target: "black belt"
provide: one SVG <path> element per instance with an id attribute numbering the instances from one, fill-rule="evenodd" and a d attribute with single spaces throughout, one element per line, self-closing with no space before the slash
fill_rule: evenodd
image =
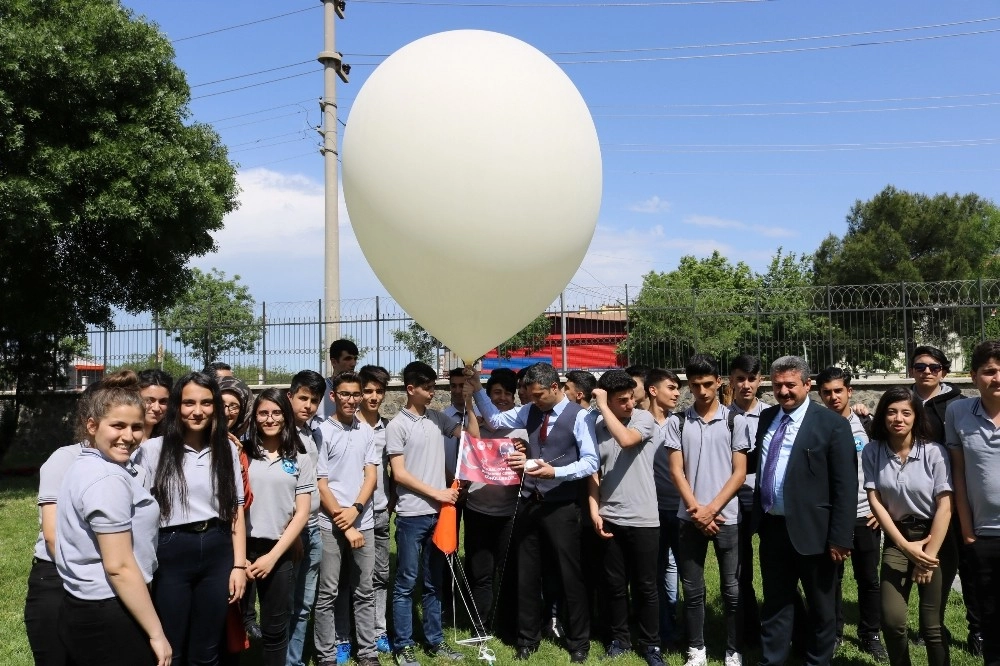
<path id="1" fill-rule="evenodd" d="M 909 527 L 913 526 L 924 527 L 929 527 L 933 523 L 931 519 L 921 517 L 913 515 L 909 515 L 895 522 L 895 524 Z"/>
<path id="2" fill-rule="evenodd" d="M 160 528 L 160 532 L 171 533 L 178 532 L 201 533 L 205 532 L 211 528 L 221 526 L 221 521 L 218 517 L 205 520 L 186 524 L 163 527 Z"/>

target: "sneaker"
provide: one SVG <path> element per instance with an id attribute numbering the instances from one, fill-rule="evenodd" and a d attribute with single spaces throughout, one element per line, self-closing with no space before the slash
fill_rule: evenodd
<path id="1" fill-rule="evenodd" d="M 970 632 L 967 639 L 967 649 L 970 654 L 975 657 L 983 657 L 983 636 L 978 632 Z"/>
<path id="2" fill-rule="evenodd" d="M 419 666 L 419 662 L 416 657 L 414 646 L 406 646 L 406 647 L 399 649 L 394 652 L 394 658 L 397 666 Z"/>
<path id="3" fill-rule="evenodd" d="M 884 661 L 888 660 L 888 655 L 880 640 L 878 633 L 862 637 L 861 640 L 861 650 L 869 654 L 878 661 Z"/>
<path id="4" fill-rule="evenodd" d="M 366 656 L 362 657 L 358 657 L 356 661 L 357 666 L 381 666 L 381 663 L 377 657 L 373 656 Z"/>
<path id="5" fill-rule="evenodd" d="M 647 666 L 665 666 L 665 665 L 660 648 L 655 646 L 649 646 L 643 656 L 646 662 Z"/>
<path id="6" fill-rule="evenodd" d="M 617 640 L 613 640 L 606 648 L 606 658 L 615 658 L 626 654 L 629 650 L 629 648 L 624 647 L 621 642 Z"/>
<path id="7" fill-rule="evenodd" d="M 706 666 L 708 662 L 707 657 L 707 649 L 703 647 L 704 648 L 688 648 L 688 658 L 684 665 L 685 666 Z"/>
<path id="8" fill-rule="evenodd" d="M 376 650 L 380 653 L 390 653 L 392 650 L 391 644 L 386 634 L 382 633 L 376 640 L 375 646 Z"/>
<path id="9" fill-rule="evenodd" d="M 351 644 L 346 641 L 342 641 L 337 644 L 337 650 L 336 663 L 339 665 L 347 664 L 350 660 L 351 656 Z"/>
<path id="10" fill-rule="evenodd" d="M 742 656 L 740 653 L 728 650 L 727 649 L 724 664 L 727 666 L 743 666 L 743 661 Z"/>
<path id="11" fill-rule="evenodd" d="M 437 658 L 442 658 L 453 661 L 459 661 L 464 660 L 464 655 L 450 647 L 446 642 L 442 641 L 442 642 L 434 646 L 429 647 L 426 651 L 430 656 Z"/>

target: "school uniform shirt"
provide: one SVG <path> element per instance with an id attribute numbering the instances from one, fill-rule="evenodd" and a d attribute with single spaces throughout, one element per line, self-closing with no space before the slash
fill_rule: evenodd
<path id="1" fill-rule="evenodd" d="M 82 442 L 61 447 L 53 452 L 43 464 L 39 471 L 40 478 L 37 503 L 39 507 L 39 531 L 34 550 L 34 557 L 46 561 L 53 561 L 47 550 L 41 527 L 41 505 L 56 503 L 66 473 L 85 446 Z"/>
<path id="2" fill-rule="evenodd" d="M 716 497 L 733 473 L 733 452 L 749 450 L 749 432 L 746 417 L 737 414 L 733 421 L 733 431 L 729 429 L 727 407 L 720 404 L 715 414 L 704 422 L 692 406 L 684 411 L 685 424 L 681 434 L 678 420 L 668 420 L 665 443 L 668 448 L 682 452 L 684 474 L 700 506 L 708 504 Z M 735 494 L 717 515 L 729 526 L 739 523 L 738 499 Z M 691 518 L 682 502 L 677 511 L 678 518 L 691 522 Z"/>
<path id="3" fill-rule="evenodd" d="M 307 455 L 312 463 L 314 474 L 318 464 L 318 448 L 313 435 L 314 428 L 319 426 L 310 422 L 297 429 L 298 435 Z M 321 503 L 318 491 L 314 484 L 314 489 L 312 493 L 310 507 L 310 515 L 307 523 L 307 527 L 317 527 L 319 523 L 320 504 Z"/>
<path id="4" fill-rule="evenodd" d="M 498 517 L 505 517 L 513 515 L 516 506 L 519 489 L 518 485 L 505 486 L 472 481 L 467 488 L 465 508 L 486 515 Z M 490 439 L 518 438 L 527 441 L 528 435 L 526 430 L 506 428 L 489 429 L 484 425 L 481 429 L 481 439 Z"/>
<path id="5" fill-rule="evenodd" d="M 201 451 L 196 451 L 185 444 L 182 463 L 182 471 L 187 487 L 187 503 L 182 503 L 178 494 L 171 495 L 171 515 L 169 520 L 161 520 L 161 527 L 169 527 L 204 521 L 216 518 L 220 515 L 216 493 L 213 489 L 213 480 L 211 450 L 209 446 L 205 446 Z M 147 489 L 152 489 L 155 480 L 163 444 L 163 437 L 158 437 L 145 441 L 132 455 L 133 463 L 144 468 L 146 477 L 144 484 Z M 241 507 L 245 504 L 238 448 L 229 441 L 233 468 L 233 481 L 237 498 L 237 505 Z"/>
<path id="6" fill-rule="evenodd" d="M 364 481 L 364 469 L 366 465 L 376 465 L 376 478 L 380 462 L 376 450 L 374 430 L 366 423 L 355 417 L 349 426 L 334 418 L 327 418 L 314 433 L 318 443 L 319 457 L 317 468 L 317 478 L 326 478 L 330 490 L 340 507 L 349 507 L 355 503 Z M 374 529 L 374 501 L 370 497 L 353 525 L 360 531 Z M 330 517 L 325 511 L 320 513 L 320 529 L 332 531 L 334 526 Z"/>
<path id="7" fill-rule="evenodd" d="M 145 582 L 149 583 L 157 566 L 156 551 L 159 517 L 159 505 L 137 478 L 135 470 L 106 459 L 96 448 L 83 448 L 67 471 L 57 501 L 56 565 L 66 591 L 76 598 L 86 600 L 105 600 L 116 596 L 104 568 L 97 542 L 97 534 L 110 534 L 131 531 L 134 556 Z"/>
<path id="8" fill-rule="evenodd" d="M 918 442 L 913 445 L 906 460 L 901 460 L 885 442 L 872 441 L 865 448 L 863 453 L 864 487 L 878 491 L 882 504 L 895 522 L 910 517 L 927 520 L 932 519 L 936 511 L 936 499 L 939 494 L 952 490 L 950 460 L 945 448 L 941 444 L 930 442 Z"/>
<path id="9" fill-rule="evenodd" d="M 984 537 L 1000 537 L 1000 430 L 984 412 L 980 398 L 955 400 L 948 404 L 945 421 L 946 443 L 949 448 L 960 448 L 964 453 L 966 492 L 972 515 L 974 534 Z"/>
<path id="10" fill-rule="evenodd" d="M 641 443 L 624 449 L 611 434 L 603 417 L 599 412 L 593 412 L 587 417 L 594 420 L 600 463 L 599 513 L 602 518 L 616 525 L 634 527 L 659 527 L 659 519 L 656 488 L 653 472 L 655 450 L 654 433 L 657 429 L 653 415 L 646 410 L 634 409 L 629 419 L 622 422 L 627 428 L 638 431 L 642 438 Z"/>
<path id="11" fill-rule="evenodd" d="M 404 456 L 406 470 L 411 475 L 434 488 L 444 490 L 446 485 L 444 437 L 452 433 L 459 424 L 458 419 L 448 417 L 438 410 L 427 408 L 423 416 L 419 416 L 404 408 L 395 415 L 386 428 L 386 450 L 389 457 L 400 454 Z M 409 489 L 397 483 L 398 500 L 395 513 L 400 516 L 416 516 L 437 514 L 440 507 L 439 502 Z"/>
<path id="12" fill-rule="evenodd" d="M 388 460 L 386 453 L 386 441 L 385 430 L 389 420 L 381 416 L 373 428 L 375 445 L 375 454 L 379 462 L 376 487 L 373 496 L 374 511 L 384 511 L 388 509 L 388 499 L 387 490 L 390 482 Z"/>
<path id="13" fill-rule="evenodd" d="M 670 449 L 665 444 L 667 425 L 670 421 L 680 418 L 673 414 L 667 414 L 663 422 L 655 425 L 652 442 L 654 450 L 653 465 L 653 474 L 656 491 L 658 510 L 665 513 L 676 514 L 680 501 L 680 496 L 671 476 L 669 468 L 669 455 Z"/>
<path id="14" fill-rule="evenodd" d="M 272 459 L 262 450 L 263 459 L 251 457 L 249 467 L 250 482 L 254 495 L 254 500 L 247 512 L 247 537 L 274 540 L 279 539 L 294 514 L 297 496 L 311 494 L 316 490 L 316 468 L 309 454 L 298 454 L 294 459 L 277 456 Z"/>
<path id="15" fill-rule="evenodd" d="M 746 417 L 749 434 L 750 447 L 746 453 L 750 454 L 755 446 L 757 432 L 762 412 L 770 406 L 757 399 L 753 408 L 747 411 L 742 410 L 735 402 L 728 407 L 737 414 L 742 415 Z M 743 486 L 748 487 L 752 489 L 756 487 L 756 471 L 748 469 L 746 477 Z"/>
<path id="16" fill-rule="evenodd" d="M 868 516 L 871 512 L 866 490 L 864 486 L 863 451 L 869 440 L 868 436 L 859 417 L 852 411 L 848 419 L 852 431 L 857 457 L 858 483 L 858 495 L 857 512 L 856 517 L 860 518 Z"/>

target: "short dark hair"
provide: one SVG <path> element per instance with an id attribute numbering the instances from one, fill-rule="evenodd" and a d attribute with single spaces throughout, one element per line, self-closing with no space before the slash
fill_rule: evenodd
<path id="1" fill-rule="evenodd" d="M 437 374 L 431 366 L 421 361 L 413 361 L 403 368 L 402 375 L 404 386 L 423 386 L 427 384 L 435 382 L 437 378 Z"/>
<path id="2" fill-rule="evenodd" d="M 908 402 L 914 413 L 915 419 L 912 432 L 914 441 L 932 441 L 933 434 L 929 423 L 926 417 L 923 402 L 913 391 L 906 387 L 896 386 L 888 389 L 881 397 L 876 408 L 871 425 L 871 438 L 880 441 L 887 441 L 889 436 L 885 421 L 889 406 L 898 402 Z"/>
<path id="3" fill-rule="evenodd" d="M 678 387 L 682 386 L 680 380 L 677 374 L 671 370 L 659 368 L 652 368 L 646 376 L 645 390 L 649 396 L 649 388 L 659 384 L 666 380 L 672 380 Z"/>
<path id="4" fill-rule="evenodd" d="M 464 367 L 457 367 L 449 370 L 449 378 L 462 377 L 464 378 L 465 374 L 464 375 L 465 371 Z"/>
<path id="5" fill-rule="evenodd" d="M 716 377 L 720 376 L 719 364 L 716 358 L 709 354 L 699 354 L 691 355 L 685 368 L 685 374 L 689 380 L 693 377 L 697 377 L 711 375 Z"/>
<path id="6" fill-rule="evenodd" d="M 232 371 L 232 367 L 227 363 L 220 361 L 214 361 L 207 364 L 203 370 L 203 373 L 212 377 L 213 378 L 218 379 L 217 372 L 220 370 L 225 370 Z"/>
<path id="7" fill-rule="evenodd" d="M 606 391 L 609 395 L 626 390 L 630 391 L 636 388 L 637 383 L 633 377 L 628 374 L 627 370 L 613 369 L 603 373 L 597 382 L 597 387 Z"/>
<path id="8" fill-rule="evenodd" d="M 358 370 L 358 375 L 362 383 L 362 388 L 369 383 L 375 383 L 381 386 L 383 389 L 388 387 L 390 376 L 389 372 L 383 367 L 375 365 L 365 365 Z"/>
<path id="9" fill-rule="evenodd" d="M 950 372 L 951 365 L 949 360 L 941 349 L 927 345 L 922 345 L 915 348 L 911 354 L 909 360 L 909 367 L 912 367 L 917 358 L 925 355 L 930 356 L 938 363 L 942 366 L 943 372 Z"/>
<path id="10" fill-rule="evenodd" d="M 519 369 L 516 374 L 517 382 L 520 386 L 524 384 L 524 378 L 527 372 L 528 368 L 532 367 L 533 363 L 532 365 L 526 366 Z"/>
<path id="11" fill-rule="evenodd" d="M 338 373 L 331 378 L 331 388 L 335 391 L 341 384 L 348 383 L 355 383 L 362 387 L 363 385 L 358 373 L 350 371 L 345 371 Z"/>
<path id="12" fill-rule="evenodd" d="M 337 361 L 345 350 L 351 355 L 356 357 L 360 355 L 358 347 L 352 340 L 346 339 L 339 339 L 330 344 L 329 351 L 329 357 L 331 361 Z"/>
<path id="13" fill-rule="evenodd" d="M 324 377 L 317 372 L 312 370 L 302 370 L 293 376 L 289 389 L 289 393 L 294 396 L 300 388 L 304 388 L 314 397 L 318 397 L 322 398 L 325 394 L 327 385 Z"/>
<path id="14" fill-rule="evenodd" d="M 850 387 L 852 377 L 850 373 L 839 367 L 834 366 L 830 366 L 818 373 L 815 379 L 815 383 L 818 389 L 821 389 L 823 385 L 831 381 L 842 380 L 845 387 Z"/>
<path id="15" fill-rule="evenodd" d="M 980 343 L 974 349 L 971 358 L 971 369 L 974 373 L 982 366 L 992 360 L 1000 362 L 1000 340 L 988 340 Z"/>
<path id="16" fill-rule="evenodd" d="M 736 370 L 742 371 L 748 375 L 759 375 L 761 372 L 761 362 L 759 358 L 755 356 L 745 354 L 741 354 L 734 359 L 730 365 L 730 373 Z"/>
<path id="17" fill-rule="evenodd" d="M 511 393 L 515 393 L 517 388 L 517 373 L 508 368 L 498 368 L 492 371 L 486 383 L 486 391 L 488 395 L 493 386 L 499 384 L 507 391 Z"/>
<path id="18" fill-rule="evenodd" d="M 631 378 L 641 378 L 644 382 L 647 375 L 651 368 L 650 366 L 637 364 L 626 367 L 624 370 Z"/>
<path id="19" fill-rule="evenodd" d="M 567 381 L 573 382 L 574 386 L 583 393 L 583 398 L 589 402 L 592 398 L 592 391 L 597 384 L 597 380 L 593 374 L 589 372 L 581 370 L 575 370 L 566 373 L 566 377 Z"/>
<path id="20" fill-rule="evenodd" d="M 172 389 L 173 379 L 171 375 L 160 369 L 153 368 L 151 369 L 144 369 L 137 374 L 139 390 L 153 386 L 159 386 L 165 388 L 168 392 Z"/>
<path id="21" fill-rule="evenodd" d="M 544 362 L 539 362 L 528 367 L 525 372 L 523 382 L 527 387 L 533 384 L 538 384 L 547 388 L 554 384 L 559 385 L 559 376 L 557 372 L 551 364 Z"/>

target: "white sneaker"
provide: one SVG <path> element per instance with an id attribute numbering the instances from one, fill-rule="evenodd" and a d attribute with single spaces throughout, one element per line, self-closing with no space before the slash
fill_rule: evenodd
<path id="1" fill-rule="evenodd" d="M 684 665 L 685 666 L 706 666 L 708 661 L 707 658 L 707 649 L 703 647 L 704 648 L 688 648 L 688 658 Z"/>
<path id="2" fill-rule="evenodd" d="M 743 664 L 742 655 L 737 652 L 727 650 L 724 664 L 727 666 L 742 666 Z"/>

